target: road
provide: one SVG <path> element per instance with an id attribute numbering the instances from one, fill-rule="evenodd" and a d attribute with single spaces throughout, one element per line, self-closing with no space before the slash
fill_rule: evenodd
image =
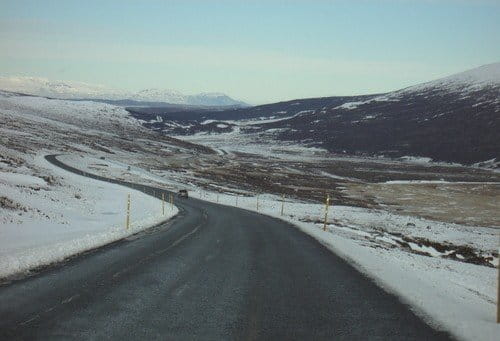
<path id="1" fill-rule="evenodd" d="M 46 269 L 34 275 L 0 287 L 0 339 L 45 340 L 63 339 L 172 340 L 295 340 L 367 340 L 445 340 L 451 338 L 447 333 L 436 331 L 426 324 L 395 296 L 384 291 L 342 259 L 325 248 L 316 241 L 283 221 L 237 208 L 218 205 L 191 198 L 176 200 L 181 213 L 173 220 L 137 235 L 76 257 L 64 263 Z M 48 160 L 71 171 L 76 171 L 62 164 L 53 156 L 47 156 Z M 156 188 L 157 195 L 161 195 L 161 190 Z"/>

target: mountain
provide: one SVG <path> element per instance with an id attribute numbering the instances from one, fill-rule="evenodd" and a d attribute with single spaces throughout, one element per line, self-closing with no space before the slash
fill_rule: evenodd
<path id="1" fill-rule="evenodd" d="M 222 93 L 200 93 L 200 94 L 188 96 L 187 104 L 192 105 L 220 106 L 247 106 L 249 105 L 241 101 L 236 101 L 228 96 Z"/>
<path id="2" fill-rule="evenodd" d="M 203 132 L 214 134 L 237 131 L 242 134 L 253 135 L 260 141 L 291 141 L 302 145 L 318 147 L 340 154 L 394 157 L 420 157 L 440 161 L 471 164 L 494 159 L 500 160 L 500 68 L 500 63 L 494 63 L 454 75 L 385 94 L 347 97 L 333 97 L 309 99 L 301 99 L 255 107 L 209 112 L 178 113 L 155 108 L 140 110 L 129 110 L 133 116 L 145 120 L 144 125 L 167 134 L 186 135 Z M 154 118 L 161 116 L 161 122 Z"/>
<path id="3" fill-rule="evenodd" d="M 203 93 L 192 95 L 186 95 L 176 90 L 160 89 L 147 89 L 136 92 L 131 92 L 123 90 L 108 88 L 101 85 L 94 85 L 81 82 L 65 81 L 52 81 L 45 78 L 29 77 L 0 77 L 0 89 L 8 91 L 53 98 L 76 100 L 123 101 L 133 101 L 138 105 L 148 106 L 150 103 L 165 104 L 163 105 L 174 104 L 200 106 L 248 106 L 246 103 L 232 99 L 231 97 L 221 93 Z"/>

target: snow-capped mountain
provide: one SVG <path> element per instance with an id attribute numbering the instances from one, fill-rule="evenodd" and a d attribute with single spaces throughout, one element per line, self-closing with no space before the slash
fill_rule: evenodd
<path id="1" fill-rule="evenodd" d="M 195 95 L 188 96 L 187 102 L 191 105 L 200 105 L 221 106 L 248 106 L 244 102 L 236 101 L 228 96 L 222 93 L 211 93 L 205 92 L 207 93 L 202 93 Z"/>
<path id="2" fill-rule="evenodd" d="M 220 93 L 203 93 L 192 95 L 186 95 L 176 90 L 164 89 L 147 89 L 136 92 L 131 92 L 119 89 L 114 89 L 99 85 L 95 85 L 81 82 L 65 81 L 52 81 L 45 78 L 31 77 L 0 77 L 0 89 L 20 93 L 62 99 L 88 99 L 111 100 L 126 100 L 172 104 L 208 106 L 248 106 L 243 102 L 235 100 L 224 94 Z"/>
<path id="3" fill-rule="evenodd" d="M 151 101 L 149 102 L 158 101 L 162 101 L 170 103 L 181 104 L 179 103 L 185 104 L 185 95 L 184 95 L 178 91 L 169 89 L 145 89 L 133 94 L 128 95 L 130 99 L 141 101 Z"/>
<path id="4" fill-rule="evenodd" d="M 307 146 L 321 147 L 335 153 L 355 155 L 379 155 L 391 157 L 402 157 L 407 156 L 429 158 L 434 160 L 470 164 L 495 159 L 500 161 L 500 141 L 497 134 L 500 129 L 500 63 L 495 63 L 447 77 L 385 94 L 348 97 L 334 97 L 302 99 L 247 108 L 189 114 L 161 111 L 161 109 L 137 110 L 130 111 L 134 117 L 144 119 L 147 127 L 175 135 L 188 135 L 204 132 L 214 134 L 235 131 L 255 136 L 258 142 L 276 140 L 297 142 Z M 162 116 L 162 123 L 151 120 L 158 115 Z"/>

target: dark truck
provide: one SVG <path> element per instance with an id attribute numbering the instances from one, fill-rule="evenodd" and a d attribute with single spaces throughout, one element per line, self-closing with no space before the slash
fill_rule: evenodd
<path id="1" fill-rule="evenodd" d="M 183 198 L 188 198 L 188 191 L 184 189 L 182 189 L 178 191 L 178 197 Z"/>

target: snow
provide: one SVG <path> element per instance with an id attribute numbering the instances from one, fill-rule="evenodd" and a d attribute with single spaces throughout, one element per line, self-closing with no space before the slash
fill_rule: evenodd
<path id="1" fill-rule="evenodd" d="M 433 82 L 446 83 L 444 82 L 462 83 L 471 84 L 469 83 L 492 84 L 500 84 L 500 62 L 481 66 L 470 70 L 446 77 L 442 79 Z"/>
<path id="2" fill-rule="evenodd" d="M 190 142 L 209 146 L 216 150 L 226 150 L 228 153 L 241 152 L 265 156 L 270 158 L 285 155 L 290 159 L 303 160 L 312 156 L 317 157 L 321 155 L 326 155 L 327 151 L 324 149 L 316 147 L 309 147 L 296 143 L 280 141 L 274 141 L 266 144 L 259 134 L 244 134 L 240 133 L 241 128 L 238 126 L 232 126 L 234 131 L 214 134 L 210 134 L 202 132 L 187 136 L 181 135 L 173 137 Z M 265 131 L 260 134 L 266 135 L 270 131 Z M 278 129 L 270 132 L 272 134 L 278 132 Z"/>
<path id="3" fill-rule="evenodd" d="M 33 176 L 25 174 L 13 173 L 0 173 L 0 183 L 5 185 L 22 186 L 28 187 L 29 186 L 45 186 L 47 182 L 38 177 Z"/>
<path id="4" fill-rule="evenodd" d="M 493 171 L 500 172 L 500 161 L 495 158 L 488 160 L 482 162 L 476 163 L 472 166 L 479 168 L 493 169 L 491 170 Z"/>
<path id="5" fill-rule="evenodd" d="M 9 96 L 4 93 L 0 93 L 0 105 L 4 115 L 12 117 L 15 120 L 18 115 L 22 118 L 42 123 L 57 124 L 57 126 L 65 126 L 69 129 L 76 129 L 72 124 L 77 125 L 81 128 L 94 129 L 98 129 L 111 126 L 115 123 L 119 123 L 124 126 L 137 125 L 137 121 L 131 117 L 127 111 L 119 107 L 107 104 L 87 101 L 71 101 L 51 100 L 39 97 L 27 96 Z"/>
<path id="6" fill-rule="evenodd" d="M 141 101 L 158 102 L 163 102 L 175 104 L 194 105 L 212 105 L 216 106 L 233 105 L 245 105 L 245 103 L 235 100 L 224 94 L 220 93 L 202 93 L 191 95 L 186 95 L 176 90 L 168 89 L 146 89 L 135 92 L 128 91 L 120 89 L 109 88 L 103 85 L 97 85 L 74 81 L 63 81 L 61 80 L 53 81 L 46 78 L 34 77 L 13 77 L 0 77 L 0 89 L 15 92 L 39 96 L 63 99 L 109 99 L 114 100 L 125 99 Z"/>
<path id="7" fill-rule="evenodd" d="M 16 95 L 0 91 L 0 121 L 2 122 L 0 143 L 0 277 L 22 274 L 34 268 L 63 260 L 67 257 L 105 244 L 145 229 L 167 219 L 177 212 L 176 207 L 163 213 L 161 201 L 145 194 L 120 186 L 84 178 L 59 169 L 46 162 L 43 154 L 78 153 L 85 155 L 119 154 L 128 156 L 128 160 L 138 159 L 134 153 L 118 149 L 126 143 L 118 133 L 125 131 L 129 134 L 147 136 L 148 132 L 122 108 L 106 104 L 84 101 L 77 102 Z M 155 176 L 132 165 L 129 180 L 151 181 Z M 129 231 L 125 230 L 125 211 L 127 194 L 131 194 L 131 225 Z M 94 163 L 102 160 L 85 156 L 77 161 L 83 164 Z M 129 166 L 122 162 L 120 168 L 127 170 Z M 114 151 L 108 150 L 114 144 L 119 147 Z M 139 146 L 141 142 L 136 139 L 134 143 Z"/>
<path id="8" fill-rule="evenodd" d="M 433 88 L 438 88 L 463 92 L 463 98 L 466 98 L 469 91 L 479 89 L 490 86 L 497 87 L 500 85 L 500 62 L 485 65 L 463 72 L 428 82 L 407 88 L 399 91 L 400 92 L 421 92 Z"/>
<path id="9" fill-rule="evenodd" d="M 159 101 L 171 103 L 182 104 L 186 104 L 186 100 L 184 95 L 178 91 L 170 89 L 146 89 L 138 92 L 129 96 L 132 99 L 146 101 Z"/>
<path id="10" fill-rule="evenodd" d="M 348 109 L 346 110 L 354 109 L 358 107 L 363 104 L 369 103 L 371 101 L 357 101 L 353 102 L 348 102 L 338 106 L 333 109 Z"/>
<path id="11" fill-rule="evenodd" d="M 262 132 L 255 134 L 248 134 L 242 133 L 242 129 L 247 130 L 259 126 L 260 124 L 284 121 L 296 116 L 312 112 L 307 109 L 290 117 L 263 120 L 257 119 L 234 121 L 236 120 L 226 120 L 222 121 L 206 120 L 201 122 L 201 124 L 206 124 L 218 122 L 232 126 L 232 131 L 213 134 L 206 132 L 200 132 L 190 135 L 185 135 L 171 136 L 178 139 L 211 147 L 215 150 L 223 150 L 228 153 L 239 152 L 262 155 L 269 157 L 278 157 L 285 154 L 288 159 L 296 158 L 301 159 L 307 158 L 313 156 L 326 155 L 327 151 L 323 148 L 308 146 L 297 143 L 281 141 L 272 141 L 272 143 L 265 143 L 270 140 L 261 138 L 262 135 L 274 134 L 288 130 L 293 131 L 293 129 L 285 128 L 268 129 Z"/>
<path id="12" fill-rule="evenodd" d="M 441 180 L 390 180 L 383 183 L 388 184 L 441 184 L 454 185 L 473 184 L 494 185 L 500 185 L 500 183 L 496 182 L 475 182 L 455 181 L 453 182 Z"/>
<path id="13" fill-rule="evenodd" d="M 59 155 L 58 159 L 65 163 L 73 166 L 74 168 L 91 173 L 102 176 L 150 186 L 159 186 L 165 189 L 174 190 L 178 187 L 178 183 L 161 176 L 156 175 L 146 170 L 139 167 L 129 165 L 119 161 L 110 159 L 100 159 L 88 156 L 69 154 Z"/>
<path id="14" fill-rule="evenodd" d="M 66 81 L 52 81 L 46 78 L 34 77 L 0 77 L 0 89 L 17 92 L 42 96 L 57 98 L 105 98 L 114 99 L 123 98 L 128 95 L 126 92 L 115 89 L 109 89 L 102 85 L 95 85 L 82 82 Z"/>
<path id="15" fill-rule="evenodd" d="M 333 108 L 336 109 L 341 109 L 350 110 L 355 109 L 362 105 L 367 104 L 374 102 L 380 102 L 393 101 L 396 99 L 390 94 L 386 94 L 388 95 L 382 95 L 363 101 L 358 101 L 343 103 L 343 104 Z M 369 117 L 372 118 L 374 117 Z"/>
<path id="16" fill-rule="evenodd" d="M 347 102 L 334 108 L 339 109 L 350 110 L 355 109 L 362 105 L 375 102 L 398 101 L 401 95 L 407 93 L 422 93 L 430 89 L 437 88 L 450 91 L 459 91 L 463 93 L 461 98 L 467 98 L 470 91 L 477 90 L 487 87 L 498 87 L 500 84 L 500 62 L 481 66 L 464 72 L 463 72 L 428 82 L 423 83 L 390 93 L 374 97 L 374 98 L 364 101 Z M 480 105 L 480 101 L 472 106 Z"/>
<path id="17" fill-rule="evenodd" d="M 408 162 L 420 164 L 424 164 L 431 163 L 433 160 L 431 158 L 427 157 L 407 156 L 400 157 L 401 160 Z"/>
<path id="18" fill-rule="evenodd" d="M 218 122 L 215 120 L 208 119 L 210 120 L 205 120 L 200 123 L 202 125 L 206 125 L 214 122 Z"/>
<path id="19" fill-rule="evenodd" d="M 40 154 L 34 160 L 39 168 L 57 179 L 57 184 L 49 186 L 45 180 L 30 174 L 0 172 L 0 192 L 14 202 L 27 209 L 21 215 L 15 210 L 0 208 L 0 278 L 23 273 L 38 267 L 61 261 L 68 257 L 126 237 L 166 220 L 178 213 L 177 208 L 166 205 L 165 215 L 163 212 L 162 201 L 138 191 L 121 186 L 82 177 L 57 168 L 46 161 Z M 130 228 L 125 228 L 127 194 L 131 195 Z"/>

